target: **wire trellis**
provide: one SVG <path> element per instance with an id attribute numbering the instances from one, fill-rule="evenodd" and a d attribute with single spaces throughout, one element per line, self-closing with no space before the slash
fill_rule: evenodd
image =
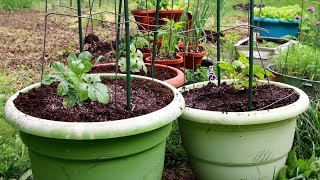
<path id="1" fill-rule="evenodd" d="M 127 61 L 126 69 L 127 77 L 126 83 L 127 85 L 127 110 L 131 111 L 131 93 L 130 54 L 130 32 L 136 30 L 136 28 L 129 25 L 135 23 L 136 24 L 140 32 L 145 34 L 149 37 L 153 34 L 153 41 L 151 41 L 149 48 L 152 47 L 150 51 L 151 57 L 151 77 L 154 78 L 155 74 L 154 64 L 157 57 L 157 38 L 159 34 L 159 30 L 163 27 L 163 19 L 160 18 L 160 6 L 162 6 L 163 0 L 139 0 L 140 4 L 144 4 L 147 10 L 150 2 L 155 4 L 154 18 L 152 19 L 153 23 L 147 22 L 140 22 L 129 18 L 129 0 L 114 0 L 114 10 L 112 11 L 106 10 L 98 12 L 93 12 L 94 0 L 89 0 L 89 13 L 81 9 L 81 0 L 77 0 L 77 8 L 61 5 L 48 5 L 48 0 L 46 0 L 45 22 L 44 37 L 44 42 L 42 58 L 42 69 L 41 82 L 44 70 L 44 62 L 46 51 L 46 43 L 48 27 L 48 17 L 52 15 L 71 17 L 77 18 L 78 20 L 79 46 L 80 52 L 84 50 L 83 45 L 83 40 L 82 19 L 88 19 L 85 32 L 85 36 L 87 35 L 89 26 L 92 33 L 94 29 L 93 21 L 96 21 L 106 23 L 106 26 L 112 28 L 116 33 L 116 49 L 115 56 L 116 67 L 115 69 L 116 77 L 119 72 L 118 67 L 120 56 L 120 45 L 123 43 L 121 37 L 124 33 L 125 37 L 125 54 Z M 181 16 L 180 20 L 185 20 L 185 29 L 175 34 L 184 39 L 191 38 L 190 45 L 192 46 L 209 37 L 216 40 L 216 62 L 221 61 L 221 50 L 221 34 L 227 31 L 239 28 L 249 29 L 249 89 L 248 110 L 252 111 L 252 103 L 253 69 L 253 56 L 254 46 L 258 51 L 259 58 L 264 69 L 266 69 L 260 54 L 258 42 L 254 45 L 254 33 L 259 30 L 269 32 L 269 30 L 259 26 L 260 21 L 255 27 L 253 19 L 254 19 L 254 0 L 249 0 L 250 8 L 248 12 L 248 24 L 244 24 L 232 26 L 223 26 L 221 23 L 222 14 L 221 13 L 221 0 L 212 1 L 208 0 L 211 3 L 216 3 L 216 10 L 215 25 L 211 26 L 197 27 L 192 26 L 198 22 L 201 19 L 199 18 L 201 9 L 201 0 L 186 0 L 185 8 Z M 207 33 L 203 33 L 200 38 L 190 37 L 190 33 L 192 33 L 203 30 L 204 28 L 211 29 L 216 29 L 216 31 L 208 34 Z M 57 8 L 62 8 L 77 12 L 77 15 L 53 12 L 49 12 L 50 10 Z M 175 18 L 174 9 L 174 2 L 177 0 L 167 0 L 170 5 L 168 9 L 171 14 L 168 16 L 170 20 Z M 94 18 L 95 15 L 100 15 L 102 14 L 106 14 L 114 16 L 114 21 Z M 219 66 L 216 66 L 218 85 L 221 85 L 221 70 Z M 305 2 L 311 3 L 320 6 L 318 2 L 314 2 L 310 0 L 302 0 L 302 8 Z M 149 17 L 149 11 L 146 11 L 146 15 L 133 15 L 137 18 Z M 196 9 L 195 13 L 191 19 L 189 18 L 190 14 L 188 14 L 190 9 Z M 184 49 L 188 49 L 188 44 L 184 43 Z M 176 45 L 169 42 L 169 48 Z M 195 7 L 190 5 L 195 2 Z M 193 67 L 194 65 L 194 54 L 193 56 Z M 301 27 L 299 33 L 301 36 Z M 115 99 L 117 95 L 115 90 Z M 264 2 L 260 0 L 261 4 Z M 185 68 L 185 61 L 183 65 Z M 300 26 L 303 22 L 302 20 Z"/>

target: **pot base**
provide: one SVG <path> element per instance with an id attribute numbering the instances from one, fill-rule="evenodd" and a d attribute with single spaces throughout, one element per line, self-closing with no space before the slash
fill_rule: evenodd
<path id="1" fill-rule="evenodd" d="M 132 136 L 118 138 L 94 140 L 69 140 L 45 138 L 28 134 L 21 132 L 21 137 L 23 141 L 28 147 L 31 164 L 34 180 L 86 180 L 90 179 L 99 180 L 113 179 L 118 180 L 123 180 L 160 179 L 162 175 L 166 140 L 171 130 L 171 123 L 158 129 L 148 132 Z"/>
<path id="2" fill-rule="evenodd" d="M 272 180 L 279 172 L 286 162 L 288 152 L 291 148 L 295 130 L 296 122 L 295 118 L 285 120 L 272 123 L 245 125 L 241 125 L 203 124 L 179 118 L 179 128 L 182 138 L 182 140 L 189 157 L 191 166 L 197 178 L 203 180 L 210 180 L 214 179 L 221 180 L 239 180 L 243 179 L 250 180 Z"/>

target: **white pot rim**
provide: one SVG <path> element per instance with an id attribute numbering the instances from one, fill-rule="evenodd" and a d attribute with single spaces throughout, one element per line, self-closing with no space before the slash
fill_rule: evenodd
<path id="1" fill-rule="evenodd" d="M 172 102 L 165 107 L 152 113 L 136 117 L 120 120 L 101 122 L 65 122 L 55 121 L 33 117 L 23 113 L 14 106 L 13 100 L 17 97 L 20 92 L 26 92 L 33 88 L 39 87 L 41 83 L 34 84 L 23 89 L 11 96 L 5 105 L 4 110 L 4 117 L 7 122 L 21 131 L 31 134 L 39 136 L 60 139 L 87 140 L 92 139 L 104 139 L 128 136 L 138 134 L 157 129 L 170 123 L 180 116 L 185 108 L 185 104 L 184 99 L 179 91 L 169 84 L 159 80 L 141 76 L 132 75 L 132 78 L 147 80 L 152 80 L 171 90 L 174 96 Z M 113 77 L 115 74 L 104 74 L 103 77 Z M 119 74 L 116 76 L 124 78 L 126 75 Z"/>
<path id="2" fill-rule="evenodd" d="M 270 84 L 284 88 L 289 88 L 293 89 L 299 95 L 299 99 L 295 102 L 286 106 L 281 107 L 273 109 L 257 111 L 243 112 L 226 112 L 212 111 L 202 110 L 186 107 L 184 112 L 180 117 L 182 119 L 202 123 L 212 124 L 231 125 L 249 125 L 275 122 L 295 117 L 300 114 L 304 112 L 309 106 L 309 99 L 306 93 L 299 89 L 293 86 L 282 83 L 270 81 L 265 81 L 258 81 L 264 84 Z M 189 85 L 179 88 L 179 90 L 182 92 L 189 89 L 198 88 L 202 87 L 208 84 L 208 81 Z M 222 82 L 232 83 L 234 80 L 222 80 Z M 212 82 L 217 84 L 217 81 L 212 81 Z"/>

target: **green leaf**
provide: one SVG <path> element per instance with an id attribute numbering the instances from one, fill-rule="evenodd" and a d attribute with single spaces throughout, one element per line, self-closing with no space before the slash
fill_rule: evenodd
<path id="1" fill-rule="evenodd" d="M 236 60 L 234 61 L 233 61 L 231 65 L 235 67 L 237 67 L 246 68 L 246 67 L 241 61 L 237 60 Z"/>
<path id="2" fill-rule="evenodd" d="M 286 164 L 280 171 L 279 173 L 278 180 L 289 180 L 287 177 L 286 173 L 288 168 L 288 167 Z"/>
<path id="3" fill-rule="evenodd" d="M 42 81 L 44 83 L 42 84 L 48 85 L 52 84 L 52 83 L 57 81 L 58 80 L 57 75 L 45 75 Z"/>
<path id="4" fill-rule="evenodd" d="M 88 94 L 90 99 L 94 101 L 97 101 L 101 103 L 106 104 L 109 102 L 109 98 L 108 89 L 106 85 L 101 83 L 97 83 L 90 85 L 88 89 Z"/>
<path id="5" fill-rule="evenodd" d="M 84 76 L 84 80 L 88 83 L 92 83 L 101 82 L 101 79 L 99 75 L 93 74 L 87 74 Z"/>
<path id="6" fill-rule="evenodd" d="M 228 70 L 229 72 L 233 72 L 234 68 L 232 66 L 229 62 L 221 61 L 219 63 L 218 61 L 218 66 L 222 69 Z"/>
<path id="7" fill-rule="evenodd" d="M 75 54 L 74 53 L 70 53 L 68 57 L 67 58 L 67 62 L 69 66 L 70 66 L 72 62 L 77 60 L 77 58 Z"/>
<path id="8" fill-rule="evenodd" d="M 75 85 L 75 90 L 78 95 L 80 99 L 80 101 L 83 101 L 87 99 L 88 97 L 88 84 L 86 83 L 80 83 Z"/>
<path id="9" fill-rule="evenodd" d="M 264 79 L 264 74 L 261 72 L 257 72 L 253 74 L 258 77 L 260 79 Z"/>
<path id="10" fill-rule="evenodd" d="M 92 64 L 89 62 L 82 62 L 84 67 L 83 66 L 82 73 L 86 73 L 90 71 L 92 68 Z"/>
<path id="11" fill-rule="evenodd" d="M 51 64 L 51 68 L 54 72 L 59 73 L 60 73 L 60 74 L 64 72 L 65 68 L 64 69 L 64 64 L 63 64 L 60 62 L 54 62 Z"/>
<path id="12" fill-rule="evenodd" d="M 57 93 L 59 96 L 63 96 L 68 94 L 69 90 L 69 83 L 66 81 L 61 81 L 58 86 L 57 89 Z"/>
<path id="13" fill-rule="evenodd" d="M 87 51 L 84 51 L 80 53 L 78 57 L 78 59 L 81 59 L 83 63 L 86 62 L 90 62 L 92 58 L 92 57 L 91 53 Z"/>
<path id="14" fill-rule="evenodd" d="M 300 159 L 296 161 L 296 166 L 299 167 L 299 171 L 301 172 L 305 172 L 308 168 L 308 162 L 305 160 Z"/>
<path id="15" fill-rule="evenodd" d="M 65 97 L 63 100 L 63 105 L 66 107 L 72 107 L 78 104 L 80 104 L 80 102 L 78 97 L 75 93 L 71 93 L 66 96 Z"/>

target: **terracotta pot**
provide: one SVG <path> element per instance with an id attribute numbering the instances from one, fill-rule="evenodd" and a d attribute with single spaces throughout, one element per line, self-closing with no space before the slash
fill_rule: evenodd
<path id="1" fill-rule="evenodd" d="M 161 64 L 170 66 L 174 67 L 178 69 L 180 69 L 181 62 L 182 64 L 183 62 L 183 57 L 179 56 L 181 55 L 176 55 L 176 58 L 175 59 L 165 60 L 159 60 L 159 59 L 157 60 L 156 58 L 155 63 L 157 64 Z M 151 56 L 150 56 L 146 58 L 146 63 L 151 63 Z"/>
<path id="2" fill-rule="evenodd" d="M 161 19 L 165 18 L 172 19 L 176 22 L 179 21 L 180 18 L 183 12 L 184 11 L 180 9 L 178 10 L 160 10 L 159 15 L 159 25 L 164 25 L 165 23 L 166 22 Z"/>
<path id="3" fill-rule="evenodd" d="M 154 19 L 156 11 L 157 10 L 143 10 L 135 9 L 137 10 L 132 10 L 131 12 L 133 15 L 136 21 L 137 22 L 142 24 L 137 24 L 139 30 L 151 30 L 155 27 L 149 25 L 154 25 Z"/>
<path id="4" fill-rule="evenodd" d="M 143 53 L 143 61 L 146 62 L 146 58 L 152 55 L 149 53 Z"/>
<path id="5" fill-rule="evenodd" d="M 155 64 L 155 68 L 163 68 L 169 70 L 167 71 L 173 72 L 176 76 L 170 79 L 165 80 L 163 81 L 175 87 L 176 88 L 181 87 L 184 83 L 184 73 L 180 70 L 176 68 L 170 66 L 159 64 Z M 93 66 L 96 67 L 105 67 L 109 66 L 110 67 L 114 67 L 115 70 L 115 63 L 106 63 L 104 64 L 98 64 Z M 144 64 L 148 67 L 151 67 L 151 65 L 150 63 L 146 63 Z"/>
<path id="6" fill-rule="evenodd" d="M 197 65 L 200 64 L 201 64 L 202 60 L 206 53 L 205 49 L 204 51 L 195 53 L 190 52 L 184 53 L 186 52 L 181 52 L 177 53 L 178 55 L 183 57 L 185 62 L 181 63 L 181 66 L 194 71 L 197 71 Z M 184 49 L 183 43 L 181 43 L 178 45 L 179 49 L 183 51 Z M 202 47 L 203 49 L 205 48 L 201 45 L 198 45 L 198 47 Z M 192 46 L 188 46 L 189 49 L 193 47 Z"/>

